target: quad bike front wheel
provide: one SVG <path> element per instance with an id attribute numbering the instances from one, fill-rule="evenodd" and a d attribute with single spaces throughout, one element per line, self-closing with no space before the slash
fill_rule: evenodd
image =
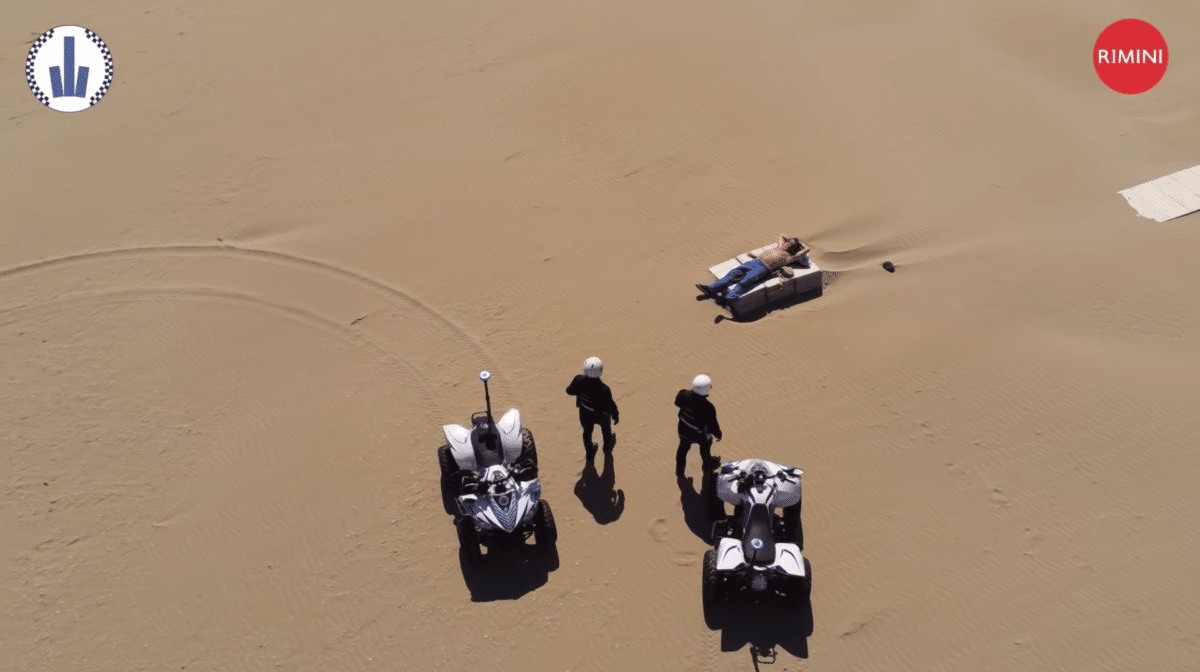
<path id="1" fill-rule="evenodd" d="M 467 564 L 474 567 L 478 567 L 482 562 L 483 557 L 482 555 L 478 533 L 474 522 L 471 518 L 463 517 L 458 521 L 458 533 L 461 549 Z"/>
<path id="2" fill-rule="evenodd" d="M 520 430 L 520 435 L 522 442 L 522 457 L 528 457 L 536 470 L 538 466 L 538 459 L 536 445 L 532 433 L 528 428 L 522 427 Z"/>
<path id="3" fill-rule="evenodd" d="M 555 520 L 551 509 L 547 501 L 539 500 L 535 521 L 535 542 L 540 551 L 551 552 L 557 540 L 557 532 Z"/>
<path id="4" fill-rule="evenodd" d="M 457 466 L 451 452 L 450 444 L 444 444 L 436 450 L 441 474 L 443 481 L 448 482 L 451 475 L 457 470 Z"/>
<path id="5" fill-rule="evenodd" d="M 458 468 L 450 452 L 450 446 L 446 444 L 439 448 L 437 452 L 441 476 L 441 493 L 445 512 L 453 515 L 459 512 L 456 501 L 460 484 L 455 478 Z"/>

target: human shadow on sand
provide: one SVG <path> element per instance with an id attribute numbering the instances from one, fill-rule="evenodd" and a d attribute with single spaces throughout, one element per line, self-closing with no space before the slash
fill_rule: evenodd
<path id="1" fill-rule="evenodd" d="M 696 489 L 693 477 L 678 476 L 677 481 L 680 491 L 681 505 L 686 525 L 694 534 L 706 543 L 712 543 L 712 523 L 725 515 L 724 505 L 715 495 L 715 474 L 706 471 L 701 475 L 701 487 Z"/>
<path id="2" fill-rule="evenodd" d="M 615 489 L 615 470 L 613 452 L 605 450 L 603 472 L 598 474 L 595 464 L 594 454 L 589 454 L 580 477 L 575 486 L 574 493 L 588 512 L 592 514 L 597 523 L 604 525 L 614 522 L 622 515 L 625 505 L 625 495 L 623 490 Z"/>
<path id="3" fill-rule="evenodd" d="M 550 553 L 529 543 L 497 547 L 490 547 L 478 565 L 472 565 L 468 559 L 466 552 L 460 549 L 459 556 L 461 570 L 473 602 L 483 602 L 503 600 L 515 600 L 546 584 L 549 573 L 559 569 L 559 559 L 556 545 Z"/>
<path id="4" fill-rule="evenodd" d="M 805 598 L 795 605 L 789 606 L 773 602 L 756 605 L 734 602 L 717 605 L 705 619 L 710 630 L 721 630 L 721 651 L 734 652 L 748 647 L 755 669 L 759 669 L 759 665 L 773 663 L 776 649 L 781 648 L 797 658 L 808 658 L 807 639 L 813 634 L 814 626 L 811 599 Z"/>
<path id="5" fill-rule="evenodd" d="M 737 323 L 751 323 L 761 319 L 770 313 L 786 309 L 810 301 L 823 295 L 823 286 L 812 290 L 794 295 L 786 299 L 766 304 L 765 306 L 732 316 L 728 314 L 718 314 L 714 319 L 714 323 L 729 321 Z M 708 299 L 702 294 L 696 297 L 698 301 Z"/>

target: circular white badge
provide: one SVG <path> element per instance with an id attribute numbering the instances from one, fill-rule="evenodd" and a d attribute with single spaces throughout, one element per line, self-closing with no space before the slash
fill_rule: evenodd
<path id="1" fill-rule="evenodd" d="M 751 547 L 756 550 L 760 550 L 764 547 L 764 542 L 759 538 L 755 538 L 751 540 Z"/>
<path id="2" fill-rule="evenodd" d="M 90 108 L 100 101 L 108 91 L 113 81 L 113 60 L 109 48 L 96 33 L 78 26 L 59 26 L 43 33 L 33 43 L 26 59 L 26 75 L 28 86 L 36 98 L 46 106 L 61 112 L 76 112 Z"/>

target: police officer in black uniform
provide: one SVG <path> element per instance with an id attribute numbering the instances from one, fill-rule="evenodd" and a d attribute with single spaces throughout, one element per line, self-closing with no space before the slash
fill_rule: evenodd
<path id="1" fill-rule="evenodd" d="M 610 453 L 615 444 L 616 437 L 610 426 L 610 415 L 612 424 L 619 424 L 619 411 L 612 396 L 610 388 L 600 380 L 603 369 L 603 362 L 597 356 L 586 359 L 582 375 L 576 375 L 566 390 L 566 394 L 575 396 L 583 433 L 583 440 L 586 454 L 589 459 L 594 455 L 597 446 L 591 441 L 595 424 L 600 426 L 604 441 L 604 450 Z"/>
<path id="2" fill-rule="evenodd" d="M 686 458 L 692 444 L 698 444 L 703 462 L 703 468 L 708 469 L 714 466 L 716 461 L 710 453 L 713 437 L 720 442 L 722 434 L 716 415 L 715 408 L 707 398 L 712 386 L 712 380 L 706 375 L 701 374 L 694 378 L 691 390 L 680 389 L 675 399 L 675 405 L 680 408 L 678 415 L 678 432 L 680 440 L 676 458 L 676 474 L 682 477 L 686 464 Z"/>

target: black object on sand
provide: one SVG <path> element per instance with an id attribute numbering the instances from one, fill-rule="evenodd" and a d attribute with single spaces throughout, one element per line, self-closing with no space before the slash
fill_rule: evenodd
<path id="1" fill-rule="evenodd" d="M 895 271 L 895 265 L 890 261 L 886 261 L 883 263 L 883 267 L 887 272 L 891 273 Z"/>

